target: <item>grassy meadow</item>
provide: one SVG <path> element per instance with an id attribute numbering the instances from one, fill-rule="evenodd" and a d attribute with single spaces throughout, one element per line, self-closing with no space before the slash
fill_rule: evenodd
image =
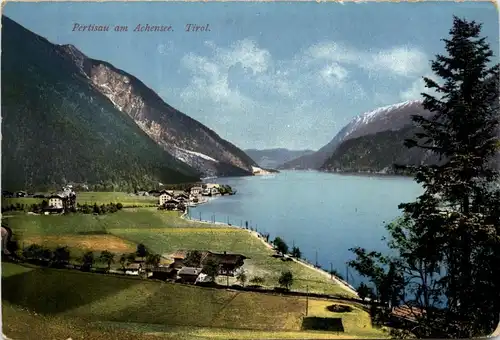
<path id="1" fill-rule="evenodd" d="M 340 314 L 329 312 L 326 308 L 331 301 L 309 299 L 308 316 L 343 317 L 345 332 L 340 334 L 300 330 L 306 306 L 304 298 L 198 287 L 125 277 L 17 265 L 10 263 L 2 263 L 2 298 L 5 333 L 16 339 L 50 339 L 66 337 L 92 339 L 208 339 L 255 338 L 270 339 L 357 338 L 384 337 L 387 333 L 371 327 L 368 313 L 355 307 L 353 312 Z M 100 215 L 87 214 L 49 215 L 7 214 L 3 217 L 21 246 L 36 243 L 53 249 L 58 246 L 69 246 L 74 261 L 86 251 L 110 250 L 117 255 L 114 266 L 118 267 L 118 255 L 134 251 L 140 242 L 153 252 L 166 255 L 180 249 L 207 250 L 245 254 L 248 258 L 244 266 L 249 279 L 256 276 L 264 278 L 263 286 L 276 287 L 280 271 L 291 270 L 295 279 L 291 290 L 335 294 L 339 296 L 349 296 L 349 292 L 320 273 L 294 262 L 285 262 L 272 257 L 273 251 L 246 230 L 180 219 L 179 212 L 159 211 L 146 205 L 153 202 L 148 198 L 142 207 L 128 208 L 117 212 Z M 124 204 L 127 194 L 113 193 L 85 193 L 78 196 L 80 204 L 83 196 L 88 204 L 116 202 Z M 39 330 L 40 336 L 26 330 L 26 323 Z M 219 277 L 220 284 L 226 284 L 226 277 Z M 228 284 L 237 283 L 231 277 Z M 130 199 L 130 205 L 139 205 Z"/>
<path id="2" fill-rule="evenodd" d="M 351 338 L 385 337 L 385 332 L 373 328 L 365 321 L 370 319 L 365 311 L 355 309 L 352 316 L 345 317 L 362 321 L 359 328 L 347 321 L 344 334 L 318 332 L 301 332 L 301 324 L 307 303 L 303 297 L 286 297 L 247 292 L 229 291 L 129 278 L 118 277 L 64 270 L 29 267 L 8 263 L 2 263 L 2 288 L 4 319 L 4 331 L 7 336 L 29 339 L 21 335 L 27 330 L 21 323 L 30 320 L 30 327 L 46 327 L 50 333 L 40 332 L 38 339 L 54 338 L 52 334 L 64 332 L 59 325 L 68 327 L 65 337 L 73 337 L 86 331 L 85 339 L 102 339 L 101 333 L 113 338 L 123 331 L 126 339 L 132 333 L 141 332 L 140 340 L 153 334 L 158 337 L 183 339 L 214 338 L 226 339 L 233 338 Z M 339 317 L 334 313 L 328 312 L 325 307 L 333 302 L 309 299 L 309 315 Z"/>
<path id="3" fill-rule="evenodd" d="M 328 277 L 295 262 L 285 262 L 272 257 L 273 251 L 246 230 L 224 226 L 183 220 L 178 212 L 159 211 L 154 208 L 131 208 L 109 214 L 99 215 L 86 214 L 58 215 L 13 215 L 6 219 L 21 246 L 36 243 L 52 248 L 66 245 L 75 256 L 81 256 L 82 252 L 108 250 L 118 254 L 132 252 L 137 244 L 142 243 L 153 252 L 167 255 L 179 250 L 208 250 L 218 252 L 240 253 L 248 257 L 244 267 L 250 279 L 257 276 L 264 278 L 264 286 L 272 287 L 277 286 L 277 280 L 282 271 L 291 270 L 295 278 L 292 290 L 333 294 L 347 296 L 353 296 L 341 286 L 333 283 Z M 229 284 L 236 283 L 235 278 L 229 278 Z M 220 279 L 224 284 L 228 283 L 225 277 Z"/>
<path id="4" fill-rule="evenodd" d="M 157 198 L 152 196 L 138 196 L 127 193 L 119 192 L 78 192 L 77 197 L 77 204 L 92 204 L 96 203 L 99 205 L 113 203 L 122 203 L 124 207 L 129 207 L 133 206 L 142 207 L 155 205 L 157 202 Z M 34 198 L 30 197 L 24 198 L 8 198 L 2 197 L 2 206 L 6 205 L 17 204 L 17 203 L 26 205 L 39 204 L 45 199 L 41 198 Z"/>

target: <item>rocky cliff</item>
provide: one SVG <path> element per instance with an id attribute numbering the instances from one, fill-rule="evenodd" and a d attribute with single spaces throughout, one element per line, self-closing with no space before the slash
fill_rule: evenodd
<path id="1" fill-rule="evenodd" d="M 143 131 L 149 135 L 154 141 L 173 156 L 194 168 L 205 176 L 229 176 L 252 175 L 252 166 L 257 164 L 241 150 L 218 135 L 207 127 L 165 103 L 155 92 L 134 76 L 106 62 L 89 58 L 72 45 L 60 45 L 61 50 L 79 67 L 80 71 L 88 77 L 94 87 L 109 99 L 117 109 L 131 117 Z"/>

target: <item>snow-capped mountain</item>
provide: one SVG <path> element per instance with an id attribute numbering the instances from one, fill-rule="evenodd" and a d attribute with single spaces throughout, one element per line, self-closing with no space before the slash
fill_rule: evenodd
<path id="1" fill-rule="evenodd" d="M 373 134 L 384 131 L 393 131 L 401 129 L 412 124 L 411 119 L 411 115 L 421 115 L 426 116 L 431 114 L 422 107 L 422 101 L 418 100 L 413 100 L 386 106 L 378 108 L 374 110 L 366 112 L 352 119 L 334 138 L 339 144 L 346 140 L 355 138 L 366 135 Z"/>
<path id="2" fill-rule="evenodd" d="M 385 131 L 396 131 L 412 125 L 411 116 L 416 115 L 427 116 L 431 114 L 422 107 L 422 102 L 418 100 L 412 100 L 382 107 L 360 114 L 354 118 L 338 132 L 330 142 L 313 154 L 298 158 L 286 163 L 282 168 L 289 169 L 319 169 L 324 163 L 342 143 L 348 140 Z"/>

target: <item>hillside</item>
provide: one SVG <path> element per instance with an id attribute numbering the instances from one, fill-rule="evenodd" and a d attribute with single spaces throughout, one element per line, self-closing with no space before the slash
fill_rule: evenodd
<path id="1" fill-rule="evenodd" d="M 434 163 L 438 162 L 437 157 L 417 149 L 408 150 L 402 142 L 407 138 L 412 138 L 415 132 L 415 128 L 410 126 L 399 130 L 391 131 L 386 131 L 346 140 L 338 146 L 332 155 L 325 162 L 319 169 L 324 171 L 345 172 L 373 172 L 391 174 L 395 173 L 393 164 L 416 165 L 430 162 Z"/>
<path id="2" fill-rule="evenodd" d="M 2 294 L 3 333 L 12 339 L 87 339 L 91 340 L 112 339 L 304 339 L 373 338 L 388 338 L 383 330 L 372 327 L 369 314 L 355 305 L 350 313 L 331 313 L 326 308 L 336 302 L 311 298 L 306 302 L 303 297 L 294 297 L 230 290 L 215 289 L 132 278 L 26 266 L 3 262 L 2 267 L 2 291 L 9 294 Z M 306 306 L 308 315 L 326 318 L 342 318 L 344 332 L 340 333 L 314 330 L 304 331 L 302 325 Z"/>
<path id="3" fill-rule="evenodd" d="M 109 100 L 91 86 L 75 65 L 62 55 L 60 50 L 45 39 L 32 33 L 6 17 L 2 15 L 2 103 L 2 189 L 8 190 L 29 189 L 51 189 L 67 182 L 86 183 L 98 189 L 104 188 L 130 190 L 138 186 L 150 186 L 159 183 L 174 183 L 195 181 L 199 179 L 198 173 L 163 150 L 142 131 L 132 119 L 118 111 Z"/>
<path id="4" fill-rule="evenodd" d="M 314 150 L 290 150 L 282 148 L 278 148 L 274 149 L 266 149 L 262 150 L 254 149 L 248 149 L 244 152 L 251 157 L 260 167 L 269 168 L 276 168 L 291 160 L 295 159 L 302 156 L 314 153 Z"/>
<path id="5" fill-rule="evenodd" d="M 186 163 L 207 177 L 214 176 L 239 176 L 252 174 L 252 166 L 257 164 L 241 150 L 229 142 L 223 139 L 213 131 L 207 127 L 167 104 L 150 88 L 134 76 L 106 62 L 89 58 L 72 45 L 62 45 L 58 47 L 67 58 L 78 66 L 81 74 L 87 77 L 96 90 L 100 92 L 112 102 L 115 108 L 131 117 L 146 134 L 165 150 L 178 159 Z"/>
<path id="6" fill-rule="evenodd" d="M 412 125 L 411 118 L 412 115 L 422 115 L 426 116 L 430 114 L 429 112 L 424 110 L 420 101 L 408 101 L 379 108 L 362 114 L 357 116 L 341 129 L 330 142 L 313 154 L 303 156 L 286 163 L 280 168 L 289 169 L 320 169 L 326 161 L 344 141 L 385 131 L 396 131 Z"/>

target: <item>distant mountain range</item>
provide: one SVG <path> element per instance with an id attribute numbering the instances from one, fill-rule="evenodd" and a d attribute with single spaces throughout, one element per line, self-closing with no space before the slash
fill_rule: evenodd
<path id="1" fill-rule="evenodd" d="M 205 176 L 220 176 L 251 175 L 255 162 L 240 149 L 223 139 L 210 129 L 165 103 L 156 93 L 135 77 L 105 62 L 89 58 L 72 45 L 56 45 L 24 28 L 7 17 L 2 16 L 2 167 L 2 188 L 9 190 L 58 186 L 70 182 L 90 184 L 97 187 L 122 188 L 150 187 L 159 183 L 176 183 L 196 181 Z"/>
<path id="2" fill-rule="evenodd" d="M 328 171 L 353 172 L 361 171 L 390 172 L 394 162 L 402 164 L 409 164 L 434 161 L 428 153 L 417 150 L 409 150 L 403 145 L 404 139 L 412 136 L 415 131 L 411 118 L 412 115 L 421 115 L 428 117 L 432 114 L 423 108 L 421 101 L 414 100 L 382 107 L 362 114 L 356 117 L 340 130 L 329 143 L 314 153 L 297 158 L 284 164 L 280 169 L 312 169 Z"/>
<path id="3" fill-rule="evenodd" d="M 249 149 L 245 150 L 246 154 L 250 156 L 260 167 L 265 168 L 269 168 L 274 169 L 279 167 L 289 161 L 305 155 L 313 154 L 316 151 L 310 150 L 290 150 L 283 148 L 276 148 L 274 149 L 263 149 L 265 150 Z"/>

